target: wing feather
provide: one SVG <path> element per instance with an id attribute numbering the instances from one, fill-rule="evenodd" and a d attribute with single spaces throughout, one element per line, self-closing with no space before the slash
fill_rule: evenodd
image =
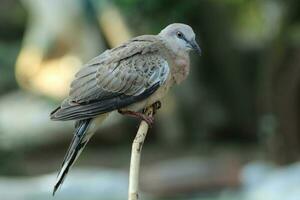
<path id="1" fill-rule="evenodd" d="M 116 48 L 107 51 L 92 60 L 75 75 L 75 79 L 71 84 L 71 89 L 68 98 L 62 103 L 61 107 L 57 109 L 51 114 L 51 118 L 55 120 L 61 120 L 84 119 L 127 106 L 133 103 L 143 100 L 155 92 L 166 80 L 169 74 L 169 66 L 166 57 L 160 53 L 163 46 L 162 42 L 153 36 L 141 36 L 130 41 Z"/>

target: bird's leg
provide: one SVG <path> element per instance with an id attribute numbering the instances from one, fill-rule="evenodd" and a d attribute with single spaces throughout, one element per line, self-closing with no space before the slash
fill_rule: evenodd
<path id="1" fill-rule="evenodd" d="M 137 118 L 141 120 L 143 120 L 151 127 L 153 125 L 154 121 L 154 117 L 150 116 L 147 116 L 146 114 L 138 112 L 136 112 L 128 110 L 119 110 L 117 111 L 121 114 L 126 115 Z"/>

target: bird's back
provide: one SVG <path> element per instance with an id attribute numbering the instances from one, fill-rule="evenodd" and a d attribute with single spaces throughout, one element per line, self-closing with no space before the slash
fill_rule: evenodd
<path id="1" fill-rule="evenodd" d="M 65 120 L 84 119 L 94 117 L 101 114 L 122 108 L 142 100 L 153 94 L 166 79 L 169 73 L 169 67 L 166 47 L 163 41 L 159 36 L 151 35 L 144 35 L 132 39 L 125 43 L 113 49 L 107 50 L 86 64 L 75 76 L 75 80 L 71 83 L 71 87 L 69 97 L 63 101 L 60 107 L 55 110 L 51 113 L 51 119 L 56 120 Z"/>

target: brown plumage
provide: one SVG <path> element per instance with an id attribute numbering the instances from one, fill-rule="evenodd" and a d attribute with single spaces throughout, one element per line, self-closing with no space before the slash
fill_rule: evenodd
<path id="1" fill-rule="evenodd" d="M 135 38 L 120 46 L 111 50 L 106 51 L 102 54 L 91 61 L 75 75 L 75 80 L 72 82 L 69 96 L 58 109 L 51 113 L 51 120 L 70 120 L 91 118 L 101 114 L 125 107 L 131 104 L 146 98 L 156 90 L 158 85 L 163 85 L 169 74 L 169 68 L 163 42 L 159 37 L 150 36 L 142 36 Z"/>
<path id="2" fill-rule="evenodd" d="M 117 47 L 106 51 L 86 64 L 75 76 L 75 80 L 71 83 L 71 87 L 69 97 L 64 100 L 60 106 L 51 113 L 50 118 L 53 120 L 77 120 L 75 130 L 74 137 L 63 163 L 54 188 L 53 195 L 62 183 L 69 170 L 95 131 L 98 126 L 107 116 L 112 111 L 118 110 L 125 114 L 127 110 L 134 113 L 160 100 L 168 91 L 171 86 L 184 80 L 187 76 L 189 72 L 189 57 L 188 52 L 193 49 L 201 51 L 195 40 L 195 35 L 192 29 L 188 25 L 182 24 L 171 24 L 164 29 L 157 35 L 147 35 L 136 37 Z M 145 120 L 149 122 L 145 116 L 138 114 Z"/>

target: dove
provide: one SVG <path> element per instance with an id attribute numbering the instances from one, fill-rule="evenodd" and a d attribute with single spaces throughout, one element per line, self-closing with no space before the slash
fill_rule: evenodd
<path id="1" fill-rule="evenodd" d="M 75 129 L 73 138 L 64 159 L 53 191 L 53 195 L 62 184 L 70 169 L 92 136 L 99 126 L 108 116 L 112 112 L 116 111 L 124 115 L 128 115 L 146 121 L 150 126 L 153 122 L 153 118 L 144 114 L 141 110 L 153 105 L 158 109 L 160 106 L 160 101 L 167 93 L 172 86 L 180 83 L 187 78 L 190 70 L 190 66 L 189 51 L 194 50 L 201 54 L 201 50 L 195 39 L 195 34 L 192 28 L 186 24 L 178 23 L 173 23 L 164 28 L 158 35 L 144 35 L 133 38 L 117 47 L 107 50 L 87 63 L 76 73 L 75 78 L 71 84 L 69 95 L 50 115 L 51 120 L 65 121 L 70 120 L 75 120 Z"/>

